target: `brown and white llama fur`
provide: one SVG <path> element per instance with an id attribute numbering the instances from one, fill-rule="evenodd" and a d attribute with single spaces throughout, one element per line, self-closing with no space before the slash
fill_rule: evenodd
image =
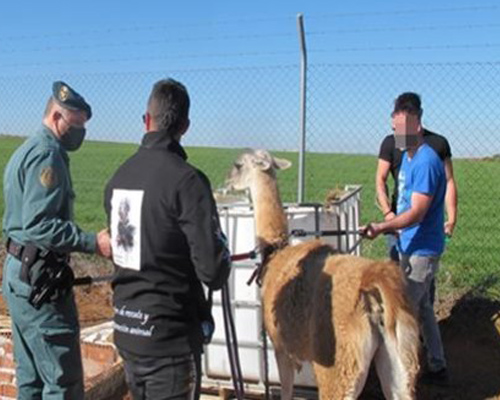
<path id="1" fill-rule="evenodd" d="M 288 228 L 276 181 L 275 170 L 289 168 L 290 161 L 274 158 L 265 150 L 251 150 L 242 154 L 234 164 L 228 179 L 228 186 L 236 190 L 250 189 L 254 208 L 257 239 L 262 252 L 269 255 L 262 276 L 262 298 L 265 327 L 274 345 L 281 384 L 281 399 L 292 399 L 295 369 L 303 362 L 312 362 L 321 400 L 356 399 L 362 391 L 373 359 L 384 394 L 387 399 L 414 399 L 417 370 L 419 337 L 418 325 L 406 298 L 404 276 L 396 264 L 336 253 L 334 249 L 318 240 L 313 240 L 293 246 L 287 244 Z"/>

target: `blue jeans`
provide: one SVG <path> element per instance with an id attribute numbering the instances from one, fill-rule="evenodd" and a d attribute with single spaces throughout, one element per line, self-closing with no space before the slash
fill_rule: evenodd
<path id="1" fill-rule="evenodd" d="M 119 349 L 120 354 L 123 359 L 127 384 L 134 400 L 189 400 L 198 399 L 200 395 L 201 377 L 201 355 L 188 354 L 180 356 L 165 357 L 138 356 Z"/>
<path id="2" fill-rule="evenodd" d="M 431 286 L 434 279 L 434 276 L 438 269 L 440 256 L 427 256 L 407 255 L 401 254 L 401 260 L 400 264 L 407 278 L 407 292 L 410 300 L 417 314 L 422 335 L 427 351 L 427 360 L 430 371 L 437 371 L 446 367 L 441 336 L 434 312 L 433 306 L 431 302 Z"/>
<path id="3" fill-rule="evenodd" d="M 387 249 L 389 258 L 393 261 L 399 263 L 400 261 L 400 255 L 398 250 L 397 241 L 397 236 L 393 234 L 387 233 L 389 234 L 385 234 L 386 242 Z M 436 296 L 436 291 L 435 278 L 432 279 L 430 290 L 430 300 L 432 305 L 434 305 Z"/>

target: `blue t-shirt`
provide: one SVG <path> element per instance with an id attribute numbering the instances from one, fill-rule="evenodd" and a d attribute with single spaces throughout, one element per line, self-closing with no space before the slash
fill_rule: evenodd
<path id="1" fill-rule="evenodd" d="M 398 178 L 399 192 L 397 206 L 397 215 L 401 214 L 411 208 L 411 197 L 414 192 L 433 196 L 429 209 L 421 222 L 403 229 L 399 238 L 399 251 L 406 255 L 440 255 L 444 249 L 444 205 L 446 189 L 446 176 L 443 162 L 432 148 L 426 144 L 422 144 L 410 160 L 406 151 L 403 153 L 401 166 Z"/>

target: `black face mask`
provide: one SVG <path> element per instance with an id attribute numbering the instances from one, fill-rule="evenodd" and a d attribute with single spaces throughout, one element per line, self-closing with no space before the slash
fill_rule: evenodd
<path id="1" fill-rule="evenodd" d="M 82 127 L 69 126 L 71 127 L 68 130 L 64 135 L 60 137 L 60 143 L 63 148 L 67 151 L 74 151 L 78 150 L 81 146 L 85 137 L 86 133 L 86 129 Z"/>
<path id="2" fill-rule="evenodd" d="M 396 134 L 395 137 L 395 147 L 403 151 L 409 149 L 407 148 L 415 147 L 418 143 L 418 135 L 414 134 Z"/>

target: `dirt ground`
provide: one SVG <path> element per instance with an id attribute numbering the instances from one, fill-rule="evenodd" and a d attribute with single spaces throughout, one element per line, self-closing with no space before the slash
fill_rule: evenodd
<path id="1" fill-rule="evenodd" d="M 424 400 L 500 400 L 500 303 L 473 297 L 466 293 L 439 299 L 436 308 L 452 381 L 450 386 L 445 388 L 430 386 L 419 385 L 417 398 Z M 75 288 L 76 297 L 82 326 L 93 325 L 107 320 L 112 316 L 111 291 L 109 284 L 98 285 Z M 361 397 L 364 400 L 372 400 L 384 398 L 373 373 Z M 0 315 L 8 314 L 4 302 L 0 298 Z M 77 259 L 76 264 L 77 275 L 81 275 L 81 267 Z M 109 272 L 109 266 L 101 266 L 99 270 Z M 2 249 L 0 249 L 0 261 L 3 265 Z"/>
<path id="2" fill-rule="evenodd" d="M 465 294 L 457 298 L 449 297 L 438 302 L 437 307 L 437 313 L 440 319 L 439 323 L 442 334 L 451 377 L 451 385 L 446 388 L 432 386 L 418 385 L 418 400 L 500 400 L 500 303 L 482 299 L 474 298 Z M 107 319 L 112 313 L 110 302 L 110 290 L 108 285 L 100 285 L 90 289 L 80 288 L 76 290 L 82 324 L 92 324 Z M 376 378 L 373 373 L 360 399 L 367 400 L 384 399 Z"/>
<path id="3" fill-rule="evenodd" d="M 455 298 L 450 296 L 437 302 L 436 308 L 451 379 L 451 386 L 444 388 L 434 386 L 418 385 L 417 398 L 424 400 L 500 400 L 500 303 L 472 297 L 467 293 Z M 367 400 L 384 399 L 376 378 L 372 375 L 361 398 Z"/>

